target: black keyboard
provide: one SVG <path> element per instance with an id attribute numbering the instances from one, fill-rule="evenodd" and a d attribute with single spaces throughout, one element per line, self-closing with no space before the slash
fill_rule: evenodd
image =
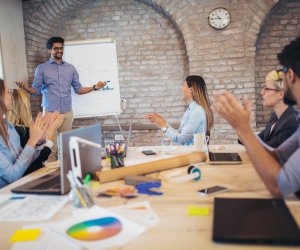
<path id="1" fill-rule="evenodd" d="M 34 186 L 33 185 L 33 189 L 43 190 L 52 189 L 56 189 L 60 187 L 60 177 L 59 175 L 57 176 L 52 177 L 54 178 L 49 179 L 46 181 L 41 183 Z"/>
<path id="2" fill-rule="evenodd" d="M 234 162 L 238 162 L 242 161 L 238 153 L 223 153 L 209 152 L 209 157 L 210 161 L 223 161 Z"/>

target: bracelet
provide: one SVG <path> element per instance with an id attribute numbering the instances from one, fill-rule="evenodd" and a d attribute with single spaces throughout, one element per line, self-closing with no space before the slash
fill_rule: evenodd
<path id="1" fill-rule="evenodd" d="M 94 91 L 98 90 L 97 88 L 96 90 L 96 85 L 94 85 L 92 86 Z"/>

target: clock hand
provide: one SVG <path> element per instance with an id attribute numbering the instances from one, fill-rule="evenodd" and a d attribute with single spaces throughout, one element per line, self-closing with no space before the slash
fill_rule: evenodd
<path id="1" fill-rule="evenodd" d="M 216 20 L 217 19 L 221 20 L 221 18 L 219 17 L 217 18 L 209 18 L 212 20 Z"/>

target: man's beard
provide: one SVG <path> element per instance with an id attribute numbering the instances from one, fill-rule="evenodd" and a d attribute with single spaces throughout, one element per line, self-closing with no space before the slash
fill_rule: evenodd
<path id="1" fill-rule="evenodd" d="M 59 54 L 55 54 L 52 56 L 56 59 L 62 59 L 63 54 L 61 53 Z"/>
<path id="2" fill-rule="evenodd" d="M 285 91 L 283 101 L 286 105 L 295 105 L 297 104 L 293 97 L 291 92 L 289 88 Z"/>

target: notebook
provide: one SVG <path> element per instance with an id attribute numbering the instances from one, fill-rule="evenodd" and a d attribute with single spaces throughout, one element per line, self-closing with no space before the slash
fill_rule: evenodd
<path id="1" fill-rule="evenodd" d="M 68 172 L 71 168 L 71 162 L 69 148 L 69 138 L 72 136 L 76 136 L 100 144 L 101 142 L 101 128 L 99 124 L 94 125 L 68 131 L 59 134 L 60 162 L 60 168 L 55 171 L 51 173 L 19 186 L 11 190 L 14 193 L 42 194 L 57 195 L 67 194 L 70 190 L 69 182 L 66 176 Z M 101 150 L 99 148 L 91 147 L 79 144 L 80 148 L 80 156 L 83 176 L 88 173 L 94 173 L 101 170 Z"/>
<path id="2" fill-rule="evenodd" d="M 222 165 L 231 164 L 229 165 L 236 164 L 240 164 L 242 163 L 242 159 L 240 157 L 238 153 L 233 153 L 215 152 L 209 152 L 209 163 L 211 164 L 218 165 Z"/>
<path id="3" fill-rule="evenodd" d="M 298 227 L 283 199 L 261 199 L 215 198 L 214 205 L 213 232 L 213 241 L 219 242 L 230 243 L 266 244 L 283 245 L 300 245 L 300 232 Z"/>

